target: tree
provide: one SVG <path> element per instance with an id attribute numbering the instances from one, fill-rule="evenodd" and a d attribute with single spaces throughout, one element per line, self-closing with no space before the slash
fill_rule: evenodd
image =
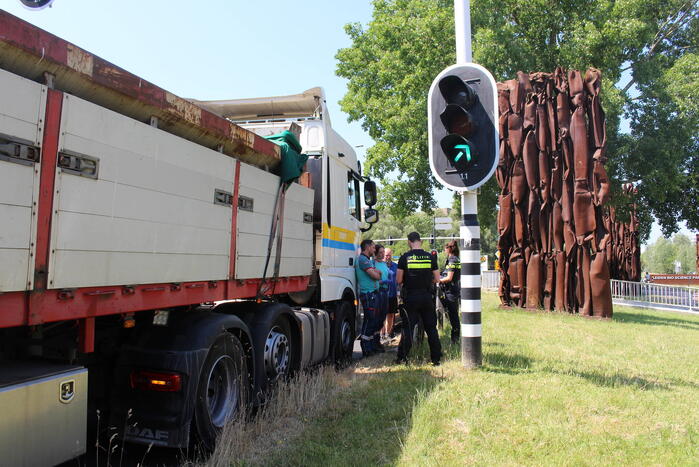
<path id="1" fill-rule="evenodd" d="M 389 210 L 401 218 L 419 209 L 427 210 L 435 205 L 432 193 L 436 183 L 430 172 L 427 156 L 426 115 L 426 93 L 432 78 L 451 61 L 454 54 L 452 2 L 447 0 L 432 1 L 375 1 L 372 21 L 367 31 L 358 23 L 346 25 L 345 30 L 352 40 L 354 46 L 338 51 L 337 75 L 349 79 L 347 93 L 340 102 L 343 111 L 348 113 L 350 120 L 358 120 L 376 143 L 367 150 L 366 167 L 373 176 L 381 179 L 384 197 L 390 200 Z M 391 181 L 383 174 L 392 174 L 397 180 Z"/>
<path id="2" fill-rule="evenodd" d="M 674 261 L 680 263 L 680 273 L 685 274 L 695 272 L 696 264 L 696 248 L 694 243 L 688 236 L 680 234 L 676 234 L 672 240 L 675 251 Z"/>
<path id="3" fill-rule="evenodd" d="M 670 241 L 667 238 L 661 237 L 652 244 L 648 246 L 641 256 L 642 266 L 643 270 L 653 273 L 670 274 L 675 273 L 675 263 L 680 262 L 680 273 L 685 274 L 690 273 L 695 271 L 696 262 L 695 251 L 695 246 L 690 238 L 682 234 L 675 234 Z"/>
<path id="4" fill-rule="evenodd" d="M 668 236 L 675 231 L 678 218 L 686 220 L 690 229 L 699 229 L 699 113 L 695 96 L 699 89 L 699 54 L 699 11 L 696 1 L 676 0 L 572 1 L 473 0 L 472 4 L 473 60 L 489 69 L 497 80 L 511 79 L 517 71 L 552 71 L 557 65 L 584 70 L 591 66 L 603 70 L 603 104 L 607 118 L 608 146 L 608 171 L 617 189 L 621 182 L 640 182 L 638 200 L 643 240 L 648 235 L 654 215 Z M 399 217 L 434 206 L 433 189 L 437 185 L 430 173 L 427 157 L 426 98 L 430 83 L 439 71 L 455 61 L 452 0 L 374 0 L 373 18 L 366 28 L 356 23 L 345 26 L 353 45 L 337 52 L 337 74 L 349 80 L 347 93 L 339 103 L 350 119 L 359 121 L 377 143 L 367 151 L 366 169 L 381 181 L 386 208 Z M 494 229 L 497 186 L 493 180 L 482 187 L 478 210 L 482 225 Z M 630 134 L 620 133 L 621 115 L 630 120 Z"/>
<path id="5" fill-rule="evenodd" d="M 443 213 L 432 210 L 430 212 L 418 211 L 404 217 L 400 218 L 389 213 L 385 213 L 372 229 L 362 234 L 362 239 L 371 239 L 406 238 L 410 232 L 417 231 L 425 240 L 423 247 L 427 250 L 431 249 L 427 237 L 431 235 L 434 217 L 444 217 Z M 489 264 L 493 265 L 497 243 L 497 237 L 496 232 L 487 227 L 481 226 L 481 254 L 489 256 Z M 437 236 L 459 236 L 460 211 L 452 209 L 450 215 L 452 219 L 452 228 L 447 231 L 437 231 Z M 408 250 L 407 241 L 396 241 L 392 247 L 396 257 Z M 440 265 L 444 263 L 443 251 L 446 241 L 440 239 L 435 247 L 439 252 Z"/>

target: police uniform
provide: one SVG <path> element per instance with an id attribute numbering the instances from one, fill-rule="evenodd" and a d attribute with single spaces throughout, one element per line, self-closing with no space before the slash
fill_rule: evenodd
<path id="1" fill-rule="evenodd" d="M 439 363 L 442 355 L 437 329 L 437 319 L 435 309 L 435 304 L 432 293 L 434 275 L 433 271 L 438 270 L 436 257 L 421 249 L 415 249 L 409 251 L 401 256 L 398 262 L 398 269 L 403 270 L 403 286 L 401 295 L 405 306 L 405 312 L 402 317 L 403 321 L 403 330 L 398 350 L 397 361 L 406 361 L 412 346 L 412 331 L 418 320 L 422 318 L 424 329 L 427 334 L 432 363 Z"/>
<path id="2" fill-rule="evenodd" d="M 445 266 L 445 273 L 453 272 L 452 281 L 442 284 L 444 295 L 442 302 L 447 311 L 451 326 L 451 342 L 458 343 L 460 339 L 460 321 L 459 314 L 460 292 L 460 283 L 461 267 L 459 257 L 454 255 L 450 255 L 447 260 Z"/>

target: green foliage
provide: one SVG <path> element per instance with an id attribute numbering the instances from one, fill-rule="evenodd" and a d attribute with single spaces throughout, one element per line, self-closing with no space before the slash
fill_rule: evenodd
<path id="1" fill-rule="evenodd" d="M 602 69 L 604 81 L 602 95 L 608 130 L 608 171 L 616 188 L 623 182 L 640 182 L 638 196 L 643 240 L 647 238 L 654 215 L 668 236 L 675 231 L 677 220 L 685 219 L 690 229 L 699 228 L 699 122 L 696 96 L 699 91 L 697 47 L 699 40 L 699 11 L 696 1 L 674 0 L 627 0 L 619 1 L 475 0 L 471 2 L 474 61 L 488 68 L 498 81 L 514 77 L 517 71 L 552 71 L 557 65 L 584 70 L 591 66 Z M 382 181 L 384 206 L 399 217 L 434 206 L 433 189 L 437 185 L 430 172 L 427 155 L 427 127 L 426 104 L 427 91 L 436 73 L 455 61 L 452 0 L 375 0 L 373 18 L 366 27 L 354 23 L 345 26 L 353 45 L 337 52 L 337 74 L 349 80 L 348 91 L 340 103 L 352 120 L 359 120 L 377 144 L 367 151 L 366 169 Z M 497 186 L 493 180 L 482 188 L 479 204 L 480 223 L 494 229 Z M 631 134 L 621 134 L 619 128 L 622 114 L 630 120 Z"/>
<path id="2" fill-rule="evenodd" d="M 402 218 L 394 215 L 389 212 L 383 213 L 379 222 L 374 225 L 372 229 L 362 234 L 362 239 L 371 239 L 406 238 L 408 234 L 413 231 L 420 233 L 421 237 L 426 238 L 432 235 L 433 217 L 444 217 L 444 213 L 434 210 L 430 213 L 422 211 L 415 212 Z M 492 268 L 497 246 L 497 232 L 488 226 L 481 225 L 481 255 L 489 255 L 489 263 Z M 460 209 L 452 209 L 450 215 L 452 219 L 452 229 L 447 231 L 436 231 L 437 236 L 447 237 L 452 236 L 459 237 Z M 395 241 L 392 247 L 395 259 L 408 250 L 407 241 Z M 435 247 L 439 253 L 439 266 L 443 265 L 445 258 L 443 252 L 446 240 L 437 240 Z M 424 249 L 429 251 L 433 248 L 426 239 L 423 243 Z M 389 246 L 386 242 L 383 246 Z"/>
<path id="3" fill-rule="evenodd" d="M 443 251 L 446 240 L 437 240 L 435 247 L 431 246 L 427 237 L 432 236 L 433 220 L 434 217 L 441 217 L 444 215 L 437 212 L 428 213 L 422 211 L 418 211 L 401 218 L 388 213 L 384 214 L 380 220 L 370 231 L 363 233 L 362 238 L 378 239 L 399 238 L 406 238 L 409 233 L 415 231 L 419 233 L 423 239 L 423 249 L 428 251 L 434 248 L 439 252 L 438 259 L 440 267 L 441 267 L 445 259 Z M 396 241 L 391 247 L 395 261 L 401 255 L 410 249 L 406 240 Z M 448 231 L 436 231 L 437 236 L 459 236 L 459 222 L 457 218 L 452 221 L 452 229 Z M 388 243 L 384 243 L 384 246 L 388 247 Z"/>
<path id="4" fill-rule="evenodd" d="M 681 262 L 680 273 L 684 274 L 695 272 L 696 264 L 696 249 L 695 245 L 690 238 L 682 234 L 675 234 L 670 241 L 662 236 L 652 244 L 648 246 L 641 256 L 642 266 L 643 271 L 647 271 L 651 273 L 663 273 L 670 274 L 675 273 L 675 262 Z"/>
<path id="5" fill-rule="evenodd" d="M 374 1 L 373 19 L 367 29 L 356 23 L 346 25 L 345 30 L 354 43 L 352 47 L 340 50 L 337 54 L 338 63 L 337 74 L 349 80 L 347 93 L 340 102 L 343 111 L 348 113 L 350 120 L 360 120 L 362 126 L 377 143 L 367 151 L 366 168 L 372 175 L 381 179 L 382 186 L 391 201 L 389 207 L 394 214 L 402 218 L 418 209 L 426 210 L 435 206 L 432 192 L 437 183 L 431 175 L 427 156 L 426 117 L 426 95 L 431 81 L 436 74 L 453 60 L 454 51 L 452 2 L 447 0 L 417 1 L 413 0 L 387 1 Z"/>
<path id="6" fill-rule="evenodd" d="M 668 93 L 675 103 L 680 113 L 680 116 L 696 123 L 699 118 L 699 101 L 696 96 L 699 96 L 699 82 L 696 78 L 699 74 L 699 54 L 694 53 L 687 54 L 679 58 L 664 76 L 664 82 Z"/>

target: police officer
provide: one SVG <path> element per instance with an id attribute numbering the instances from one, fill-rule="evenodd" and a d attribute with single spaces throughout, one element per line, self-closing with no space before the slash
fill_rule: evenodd
<path id="1" fill-rule="evenodd" d="M 414 326 L 421 318 L 428 337 L 432 365 L 439 365 L 442 356 L 440 343 L 437 330 L 437 320 L 432 292 L 433 285 L 439 282 L 440 277 L 436 257 L 421 248 L 422 242 L 420 236 L 417 232 L 411 232 L 408 236 L 408 242 L 411 249 L 399 258 L 396 280 L 398 284 L 403 286 L 401 295 L 405 306 L 403 328 L 396 363 L 406 363 L 412 344 Z"/>
<path id="2" fill-rule="evenodd" d="M 447 311 L 451 326 L 451 342 L 457 345 L 460 341 L 460 321 L 459 314 L 460 292 L 460 281 L 461 269 L 458 244 L 455 240 L 451 240 L 445 247 L 445 252 L 447 256 L 445 267 L 445 274 L 440 280 L 440 285 L 445 293 L 442 302 Z"/>

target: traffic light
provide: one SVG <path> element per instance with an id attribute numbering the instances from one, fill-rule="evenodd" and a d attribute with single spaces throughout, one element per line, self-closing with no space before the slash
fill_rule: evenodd
<path id="1" fill-rule="evenodd" d="M 491 74 L 479 65 L 471 64 L 449 66 L 435 78 L 430 89 L 428 99 L 428 131 L 430 166 L 435 177 L 445 186 L 457 191 L 472 190 L 482 185 L 493 175 L 498 162 L 497 151 L 498 146 L 496 84 Z"/>

